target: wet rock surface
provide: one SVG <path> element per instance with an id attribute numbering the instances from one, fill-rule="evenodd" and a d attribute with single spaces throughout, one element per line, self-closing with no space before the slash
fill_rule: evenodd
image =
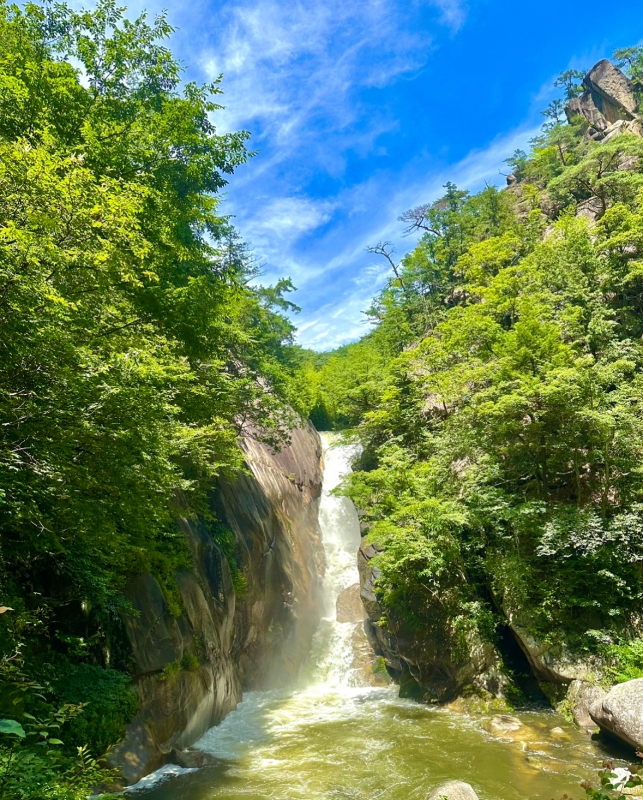
<path id="1" fill-rule="evenodd" d="M 478 796 L 471 785 L 462 781 L 454 780 L 443 783 L 427 795 L 426 800 L 442 800 L 443 797 L 447 800 L 478 800 Z"/>
<path id="2" fill-rule="evenodd" d="M 354 673 L 357 685 L 384 686 L 389 685 L 391 681 L 382 658 L 377 657 L 364 630 L 364 624 L 356 625 L 352 638 L 353 660 L 350 668 Z"/>
<path id="3" fill-rule="evenodd" d="M 356 623 L 365 620 L 365 613 L 360 594 L 360 588 L 359 584 L 354 584 L 341 592 L 337 598 L 336 607 L 336 618 L 339 623 Z"/>

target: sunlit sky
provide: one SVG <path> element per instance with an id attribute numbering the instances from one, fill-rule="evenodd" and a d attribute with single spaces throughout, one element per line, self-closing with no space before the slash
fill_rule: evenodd
<path id="1" fill-rule="evenodd" d="M 250 146 L 259 152 L 232 177 L 226 191 L 225 212 L 230 213 L 263 269 L 263 283 L 289 276 L 299 289 L 292 298 L 302 309 L 296 319 L 300 344 L 322 351 L 359 338 L 368 328 L 363 311 L 387 279 L 387 263 L 364 249 L 381 240 L 393 241 L 398 259 L 415 244 L 396 218 L 411 206 L 436 199 L 447 179 L 473 191 L 488 183 L 503 184 L 504 159 L 533 136 L 543 121 L 540 112 L 556 94 L 552 82 L 563 69 L 585 69 L 614 50 L 643 40 L 643 2 L 639 0 L 522 0 L 310 0 L 302 3 L 289 0 L 197 0 L 188 4 L 169 2 L 168 19 L 178 29 L 170 45 L 194 80 L 208 80 L 222 73 L 225 109 L 214 119 L 221 131 L 248 129 L 252 134 Z M 151 12 L 166 4 L 146 4 Z"/>

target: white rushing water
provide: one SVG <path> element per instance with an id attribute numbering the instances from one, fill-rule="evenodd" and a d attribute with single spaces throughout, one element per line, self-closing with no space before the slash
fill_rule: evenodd
<path id="1" fill-rule="evenodd" d="M 312 718 L 321 721 L 351 714 L 351 706 L 365 692 L 372 691 L 370 687 L 359 686 L 360 682 L 351 667 L 353 656 L 352 639 L 356 624 L 336 622 L 336 600 L 343 590 L 359 582 L 356 557 L 360 541 L 359 521 L 355 507 L 348 498 L 335 496 L 332 492 L 351 469 L 350 464 L 355 452 L 353 447 L 337 444 L 334 434 L 321 434 L 323 446 L 324 472 L 319 516 L 326 566 L 322 587 L 323 607 L 322 618 L 312 644 L 310 657 L 302 669 L 297 685 L 294 689 L 246 693 L 237 710 L 229 714 L 220 725 L 209 730 L 195 746 L 218 758 L 237 759 L 249 750 L 269 741 L 277 734 L 295 730 L 301 724 L 309 724 Z"/>

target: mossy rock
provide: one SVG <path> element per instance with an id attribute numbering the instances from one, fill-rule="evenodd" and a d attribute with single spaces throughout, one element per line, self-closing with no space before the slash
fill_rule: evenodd
<path id="1" fill-rule="evenodd" d="M 558 683 L 542 681 L 539 681 L 539 685 L 543 693 L 554 709 L 558 711 L 559 707 L 564 708 L 563 704 L 567 697 L 567 693 L 569 688 L 569 683 Z"/>
<path id="2" fill-rule="evenodd" d="M 497 697 L 485 690 L 479 687 L 470 687 L 454 700 L 448 704 L 448 708 L 458 713 L 475 714 L 505 713 L 515 710 L 508 700 L 502 697 Z"/>

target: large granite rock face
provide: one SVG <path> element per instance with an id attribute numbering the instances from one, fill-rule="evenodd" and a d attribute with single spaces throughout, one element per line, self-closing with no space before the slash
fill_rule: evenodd
<path id="1" fill-rule="evenodd" d="M 253 438 L 243 442 L 248 472 L 220 482 L 211 495 L 216 517 L 232 531 L 235 541 L 235 560 L 248 588 L 237 598 L 228 559 L 202 523 L 183 521 L 181 525 L 194 566 L 175 575 L 181 603 L 169 603 L 158 581 L 150 574 L 132 576 L 125 593 L 135 613 L 125 617 L 125 627 L 131 650 L 140 708 L 123 741 L 112 750 L 109 763 L 120 768 L 125 783 L 132 784 L 167 761 L 171 753 L 189 747 L 237 706 L 244 688 L 263 688 L 291 683 L 310 648 L 312 636 L 320 617 L 320 583 L 323 572 L 323 555 L 318 519 L 318 503 L 321 492 L 321 442 L 312 425 L 293 431 L 291 444 L 278 453 Z"/>
<path id="2" fill-rule="evenodd" d="M 629 133 L 641 136 L 643 132 L 637 112 L 638 105 L 632 82 L 625 74 L 608 60 L 604 59 L 596 64 L 584 78 L 583 83 L 585 90 L 581 96 L 570 100 L 565 109 L 569 121 L 578 116 L 584 117 L 589 124 L 587 133 L 590 138 L 607 141 L 623 133 Z"/>
<path id="3" fill-rule="evenodd" d="M 643 750 L 643 679 L 635 679 L 615 686 L 601 699 L 599 699 L 590 706 L 589 713 L 594 722 L 602 729 L 617 737 L 638 751 Z"/>
<path id="4" fill-rule="evenodd" d="M 255 439 L 246 439 L 243 445 L 252 474 L 239 476 L 232 482 L 221 482 L 213 500 L 217 516 L 235 533 L 236 557 L 248 585 L 246 597 L 236 608 L 233 656 L 243 687 L 257 689 L 287 685 L 292 681 L 310 650 L 311 639 L 321 616 L 320 580 L 325 569 L 318 515 L 322 483 L 321 440 L 311 424 L 305 428 L 293 431 L 291 445 L 277 453 Z"/>
<path id="5" fill-rule="evenodd" d="M 368 618 L 365 624 L 365 630 L 375 652 L 383 656 L 387 667 L 400 683 L 400 695 L 447 702 L 458 696 L 463 690 L 474 688 L 497 697 L 503 697 L 507 682 L 497 652 L 491 643 L 482 641 L 471 634 L 468 641 L 468 653 L 462 653 L 461 648 L 452 646 L 450 624 L 444 617 L 443 609 L 436 603 L 433 625 L 420 633 L 388 611 L 386 615 L 386 627 L 379 624 L 384 614 L 375 594 L 375 586 L 379 571 L 370 563 L 380 551 L 377 545 L 370 544 L 364 539 L 359 549 L 358 558 L 362 601 Z"/>

